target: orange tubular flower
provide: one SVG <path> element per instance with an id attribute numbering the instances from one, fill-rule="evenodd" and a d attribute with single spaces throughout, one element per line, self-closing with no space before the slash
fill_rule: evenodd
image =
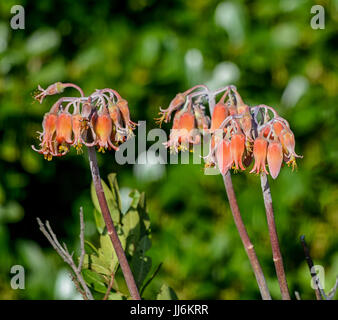
<path id="1" fill-rule="evenodd" d="M 66 153 L 69 149 L 68 145 L 73 143 L 72 136 L 72 117 L 70 113 L 66 111 L 62 111 L 58 116 L 56 124 L 56 141 L 58 144 L 58 151 Z"/>
<path id="2" fill-rule="evenodd" d="M 280 134 L 279 137 L 281 143 L 287 160 L 287 164 L 289 165 L 291 164 L 293 170 L 296 166 L 296 162 L 295 158 L 301 158 L 302 156 L 296 154 L 295 151 L 295 139 L 293 133 L 289 130 L 283 129 Z"/>
<path id="3" fill-rule="evenodd" d="M 160 113 L 159 113 L 161 116 L 159 118 L 155 119 L 157 123 L 161 126 L 161 125 L 163 121 L 166 122 L 170 121 L 171 115 L 174 111 L 178 110 L 185 102 L 186 98 L 184 94 L 182 93 L 178 93 L 175 97 L 170 103 L 169 107 L 166 109 L 161 109 L 160 107 Z"/>
<path id="4" fill-rule="evenodd" d="M 78 154 L 81 150 L 82 144 L 82 139 L 81 135 L 83 131 L 85 125 L 83 119 L 83 118 L 79 113 L 72 115 L 72 126 L 74 138 L 73 140 L 73 144 L 78 152 Z"/>
<path id="5" fill-rule="evenodd" d="M 273 128 L 275 133 L 277 137 L 279 137 L 281 133 L 284 128 L 282 124 L 279 122 L 277 121 L 273 123 Z"/>
<path id="6" fill-rule="evenodd" d="M 113 126 L 111 118 L 107 109 L 105 108 L 100 112 L 97 117 L 94 121 L 94 128 L 96 135 L 96 140 L 97 144 L 99 147 L 99 152 L 103 152 L 104 154 L 105 149 L 109 148 L 109 147 L 114 149 L 115 150 L 119 150 L 117 149 L 119 148 L 112 144 L 111 140 L 111 136 L 113 128 Z"/>
<path id="7" fill-rule="evenodd" d="M 41 142 L 40 145 L 41 149 L 36 149 L 35 146 L 32 146 L 32 149 L 44 155 L 46 159 L 51 160 L 53 155 L 56 155 L 53 139 L 56 131 L 57 118 L 58 118 L 57 114 L 53 113 L 46 113 L 44 116 L 43 122 L 42 124 L 43 128 L 43 132 L 41 133 L 39 138 Z"/>
<path id="8" fill-rule="evenodd" d="M 110 116 L 113 122 L 114 126 L 113 130 L 115 142 L 124 142 L 124 138 L 123 129 L 121 123 L 121 113 L 117 105 L 112 103 L 111 103 L 108 108 Z"/>
<path id="9" fill-rule="evenodd" d="M 244 153 L 245 147 L 245 138 L 243 134 L 234 134 L 231 139 L 230 146 L 231 155 L 233 162 L 234 160 L 235 168 L 237 171 L 240 167 L 240 169 L 245 170 L 245 169 L 242 162 L 242 158 Z"/>
<path id="10" fill-rule="evenodd" d="M 220 102 L 216 104 L 213 111 L 211 122 L 211 129 L 210 127 L 211 132 L 213 132 L 218 129 L 219 129 L 224 120 L 226 119 L 228 115 L 228 111 L 225 104 L 221 102 Z"/>
<path id="11" fill-rule="evenodd" d="M 177 111 L 174 118 L 173 125 L 170 135 L 169 140 L 164 145 L 177 152 L 180 150 L 184 151 L 188 149 L 189 143 L 196 144 L 200 142 L 200 135 L 194 135 L 195 127 L 195 118 L 193 114 L 189 111 L 180 110 L 182 111 Z"/>
<path id="12" fill-rule="evenodd" d="M 187 147 L 186 144 L 189 143 L 194 143 L 192 139 L 192 132 L 195 128 L 195 119 L 194 115 L 190 112 L 186 112 L 180 117 L 179 122 L 179 131 L 180 129 L 179 136 L 179 141 L 180 143 L 186 145 L 181 147 L 184 149 L 188 148 Z"/>
<path id="13" fill-rule="evenodd" d="M 117 104 L 116 104 L 120 111 L 122 115 L 127 131 L 127 135 L 128 137 L 132 137 L 134 135 L 132 130 L 136 127 L 137 124 L 130 120 L 130 114 L 127 100 L 121 98 L 121 99 L 118 100 Z"/>
<path id="14" fill-rule="evenodd" d="M 261 171 L 267 174 L 268 174 L 267 170 L 266 169 L 266 162 L 267 146 L 267 142 L 265 139 L 261 138 L 257 138 L 254 143 L 253 154 L 254 154 L 255 162 L 254 166 L 250 173 L 256 172 L 258 175 Z"/>
<path id="15" fill-rule="evenodd" d="M 275 141 L 271 142 L 270 142 L 268 147 L 267 154 L 267 161 L 269 168 L 270 173 L 272 178 L 276 179 L 279 174 L 283 160 L 283 151 L 282 146 L 279 142 Z"/>
<path id="16" fill-rule="evenodd" d="M 230 142 L 228 140 L 224 139 L 218 144 L 215 154 L 218 167 L 222 175 L 225 175 L 227 171 L 231 168 L 233 161 L 231 154 Z"/>

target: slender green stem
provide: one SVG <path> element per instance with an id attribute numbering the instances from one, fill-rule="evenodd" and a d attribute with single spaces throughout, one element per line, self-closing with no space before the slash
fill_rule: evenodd
<path id="1" fill-rule="evenodd" d="M 272 200 L 270 188 L 267 176 L 265 173 L 261 173 L 260 180 L 261 178 L 261 186 L 263 194 L 265 208 L 268 226 L 273 257 L 274 262 L 277 276 L 283 300 L 291 300 L 290 296 L 287 282 L 283 262 L 282 255 L 280 249 L 276 227 L 275 223 L 274 214 L 272 203 Z"/>
<path id="2" fill-rule="evenodd" d="M 90 166 L 93 181 L 97 196 L 105 223 L 112 243 L 120 264 L 127 285 L 132 298 L 135 300 L 141 300 L 137 286 L 121 244 L 113 222 L 110 213 L 104 193 L 101 181 L 96 155 L 96 151 L 94 147 L 88 147 Z"/>

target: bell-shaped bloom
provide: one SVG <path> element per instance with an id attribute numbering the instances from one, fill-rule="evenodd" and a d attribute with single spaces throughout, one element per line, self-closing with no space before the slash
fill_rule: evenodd
<path id="1" fill-rule="evenodd" d="M 283 151 L 282 146 L 279 142 L 275 141 L 269 143 L 267 153 L 267 161 L 270 173 L 272 178 L 276 179 L 279 174 L 283 160 Z"/>
<path id="2" fill-rule="evenodd" d="M 235 134 L 231 137 L 230 148 L 232 159 L 234 163 L 236 171 L 240 168 L 240 169 L 245 170 L 244 165 L 243 167 L 242 158 L 244 153 L 245 147 L 245 138 L 243 134 L 238 133 L 236 134 Z"/>
<path id="3" fill-rule="evenodd" d="M 160 113 L 159 113 L 161 116 L 159 118 L 155 119 L 157 123 L 161 126 L 161 125 L 163 121 L 167 122 L 170 121 L 172 113 L 180 108 L 185 103 L 186 99 L 185 95 L 182 93 L 178 93 L 175 97 L 170 103 L 168 108 L 166 109 L 161 109 L 160 107 Z"/>
<path id="4" fill-rule="evenodd" d="M 191 112 L 187 111 L 187 112 L 183 113 L 179 120 L 179 143 L 181 143 L 181 148 L 182 150 L 186 150 L 188 148 L 188 144 L 191 143 L 199 143 L 193 139 L 193 137 L 195 126 L 195 118 L 193 114 Z"/>
<path id="5" fill-rule="evenodd" d="M 113 131 L 114 139 L 111 139 L 111 141 L 122 142 L 124 142 L 127 135 L 126 131 L 123 127 L 122 120 L 122 116 L 120 110 L 116 104 L 110 103 L 108 107 L 109 113 L 111 118 L 113 122 Z"/>
<path id="6" fill-rule="evenodd" d="M 72 119 L 73 139 L 73 145 L 79 153 L 81 150 L 82 144 L 83 142 L 82 137 L 82 133 L 84 130 L 86 125 L 84 120 L 81 114 L 77 113 L 72 115 Z"/>
<path id="7" fill-rule="evenodd" d="M 296 166 L 297 168 L 296 162 L 296 158 L 301 158 L 303 157 L 295 153 L 295 139 L 293 134 L 291 130 L 283 129 L 280 134 L 279 137 L 281 143 L 283 148 L 285 161 L 286 161 L 288 165 L 291 165 L 293 170 Z"/>
<path id="8" fill-rule="evenodd" d="M 240 125 L 247 139 L 248 140 L 252 141 L 251 133 L 252 125 L 252 118 L 251 116 L 249 107 L 245 104 L 243 103 L 237 107 L 237 112 L 240 117 L 239 120 Z"/>
<path id="9" fill-rule="evenodd" d="M 211 129 L 210 127 L 211 132 L 213 132 L 218 129 L 219 129 L 221 125 L 227 117 L 228 116 L 228 112 L 227 108 L 225 104 L 221 102 L 220 102 L 216 104 L 214 108 L 211 120 Z"/>
<path id="10" fill-rule="evenodd" d="M 111 138 L 113 127 L 112 121 L 108 111 L 105 107 L 97 116 L 94 121 L 94 129 L 96 136 L 96 142 L 99 147 L 99 152 L 103 152 L 109 147 L 115 149 L 113 150 L 118 150 L 118 147 L 117 147 L 112 143 Z"/>
<path id="11" fill-rule="evenodd" d="M 118 100 L 117 104 L 116 104 L 121 113 L 125 124 L 125 128 L 127 132 L 127 136 L 128 138 L 134 136 L 133 131 L 137 125 L 137 124 L 130 120 L 130 114 L 127 100 L 121 98 L 121 99 Z"/>
<path id="12" fill-rule="evenodd" d="M 72 117 L 70 113 L 66 111 L 62 111 L 58 116 L 56 126 L 56 142 L 61 145 L 70 144 L 72 144 L 73 140 L 72 139 Z"/>
<path id="13" fill-rule="evenodd" d="M 253 150 L 254 160 L 255 158 L 255 163 L 253 169 L 249 172 L 251 173 L 256 172 L 258 175 L 261 171 L 267 174 L 268 174 L 267 170 L 266 169 L 266 165 L 267 145 L 267 141 L 263 138 L 259 138 L 261 137 L 255 139 Z"/>
<path id="14" fill-rule="evenodd" d="M 279 137 L 281 133 L 284 128 L 282 124 L 278 121 L 277 121 L 273 123 L 273 129 L 276 135 L 276 137 Z"/>
<path id="15" fill-rule="evenodd" d="M 227 171 L 231 168 L 233 161 L 231 154 L 230 146 L 230 142 L 226 139 L 223 139 L 218 145 L 215 152 L 215 156 L 218 167 L 222 175 L 225 175 Z"/>
<path id="16" fill-rule="evenodd" d="M 295 153 L 295 139 L 293 133 L 289 130 L 283 129 L 280 133 L 279 138 L 282 145 L 283 149 L 287 156 L 294 155 L 292 156 L 298 157 L 302 157 Z"/>
<path id="17" fill-rule="evenodd" d="M 58 117 L 57 114 L 53 113 L 46 113 L 44 116 L 43 123 L 42 121 L 43 132 L 41 133 L 40 134 L 39 138 L 41 142 L 40 145 L 40 149 L 35 148 L 35 146 L 32 146 L 32 149 L 44 155 L 46 159 L 51 160 L 52 156 L 56 155 L 57 152 L 55 146 L 55 138 L 56 126 Z"/>
<path id="18" fill-rule="evenodd" d="M 196 144 L 200 142 L 200 135 L 196 133 L 197 129 L 195 129 L 195 119 L 194 114 L 190 111 L 186 111 L 180 110 L 182 111 L 177 111 L 174 118 L 173 125 L 170 135 L 169 139 L 170 140 L 163 144 L 167 147 L 169 147 L 177 152 L 180 150 L 184 151 L 188 149 L 189 143 Z"/>

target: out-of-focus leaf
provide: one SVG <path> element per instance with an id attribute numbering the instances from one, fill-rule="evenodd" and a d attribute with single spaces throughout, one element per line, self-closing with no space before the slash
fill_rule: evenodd
<path id="1" fill-rule="evenodd" d="M 108 296 L 108 300 L 123 300 L 123 296 L 124 297 L 121 293 L 115 292 L 111 292 Z"/>
<path id="2" fill-rule="evenodd" d="M 13 223 L 20 221 L 23 218 L 24 214 L 24 210 L 19 203 L 13 201 L 9 201 L 5 206 L 0 206 L 0 222 Z"/>
<path id="3" fill-rule="evenodd" d="M 176 294 L 173 289 L 168 286 L 165 284 L 163 284 L 161 288 L 159 293 L 158 294 L 156 299 L 159 300 L 178 300 L 178 298 Z"/>
<path id="4" fill-rule="evenodd" d="M 138 211 L 134 209 L 129 209 L 129 211 L 122 217 L 122 221 L 123 227 L 122 225 L 123 232 L 127 241 L 127 250 L 130 255 L 132 255 L 135 250 L 137 242 L 138 242 L 140 235 L 140 219 Z"/>
<path id="5" fill-rule="evenodd" d="M 110 173 L 108 176 L 108 181 L 113 195 L 114 201 L 115 199 L 115 204 L 121 213 L 121 201 L 119 192 L 119 188 L 116 176 L 116 173 Z"/>

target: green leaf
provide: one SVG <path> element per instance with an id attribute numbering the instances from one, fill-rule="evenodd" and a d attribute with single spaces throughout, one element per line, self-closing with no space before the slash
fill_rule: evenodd
<path id="1" fill-rule="evenodd" d="M 122 217 L 122 222 L 123 226 L 122 227 L 124 235 L 127 241 L 127 252 L 131 255 L 133 255 L 137 245 L 137 243 L 140 237 L 140 219 L 138 211 L 134 209 L 129 209 L 126 214 Z"/>
<path id="2" fill-rule="evenodd" d="M 108 300 L 123 300 L 124 297 L 123 294 L 116 292 L 111 292 L 108 296 Z"/>
<path id="3" fill-rule="evenodd" d="M 158 294 L 156 299 L 159 300 L 178 300 L 178 298 L 176 294 L 173 289 L 168 286 L 165 284 L 163 284 L 161 288 L 159 293 Z"/>
<path id="4" fill-rule="evenodd" d="M 92 243 L 87 240 L 84 241 L 85 245 L 86 245 L 94 252 L 97 254 L 98 254 L 98 250 L 97 249 Z"/>
<path id="5" fill-rule="evenodd" d="M 138 287 L 141 287 L 151 268 L 152 262 L 151 258 L 145 255 L 145 252 L 150 249 L 151 245 L 151 243 L 150 239 L 146 236 L 144 236 L 140 241 L 136 251 L 132 258 L 131 263 L 131 265 L 133 272 L 134 277 Z"/>
<path id="6" fill-rule="evenodd" d="M 90 255 L 85 255 L 84 259 L 83 266 L 84 269 L 88 269 L 102 275 L 110 276 L 111 272 L 110 265 L 105 262 L 101 257 L 94 254 Z"/>
<path id="7" fill-rule="evenodd" d="M 139 203 L 139 210 L 140 218 L 142 222 L 141 231 L 141 236 L 150 233 L 150 220 L 149 216 L 147 212 L 146 203 L 146 199 L 144 191 L 143 193 L 142 191 Z"/>
<path id="8" fill-rule="evenodd" d="M 121 201 L 120 197 L 118 184 L 117 180 L 116 175 L 115 173 L 110 173 L 108 176 L 108 180 L 113 196 L 117 208 L 118 208 L 120 212 L 122 212 L 121 205 Z"/>
<path id="9" fill-rule="evenodd" d="M 82 271 L 82 276 L 83 274 L 84 279 L 88 285 L 96 291 L 102 293 L 106 293 L 107 289 L 106 285 L 105 285 L 103 277 L 93 271 L 89 270 L 90 269 L 86 269 Z"/>
<path id="10" fill-rule="evenodd" d="M 137 209 L 141 196 L 140 192 L 138 190 L 134 190 L 130 192 L 129 197 L 133 198 L 132 199 L 132 201 L 130 207 L 136 209 Z"/>
<path id="11" fill-rule="evenodd" d="M 116 224 L 120 222 L 120 218 L 121 214 L 118 204 L 115 202 L 113 193 L 112 192 L 103 180 L 101 178 L 101 181 L 104 192 L 107 202 L 108 207 L 114 224 Z M 94 206 L 97 211 L 102 214 L 102 213 L 99 202 L 97 197 L 95 188 L 93 183 L 92 181 L 91 188 L 91 195 Z M 94 215 L 96 223 L 98 221 L 100 222 L 97 226 L 99 233 L 102 228 L 102 220 L 97 217 Z"/>
<path id="12" fill-rule="evenodd" d="M 99 211 L 95 208 L 94 207 L 93 213 L 95 221 L 96 226 L 99 233 L 102 234 L 103 232 L 105 227 L 105 223 L 102 215 L 100 211 Z"/>

